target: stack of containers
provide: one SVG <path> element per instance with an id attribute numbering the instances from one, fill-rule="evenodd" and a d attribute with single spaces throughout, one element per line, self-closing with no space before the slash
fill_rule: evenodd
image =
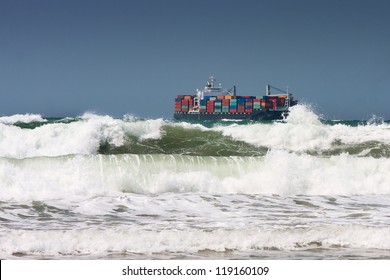
<path id="1" fill-rule="evenodd" d="M 221 112 L 222 106 L 222 102 L 221 102 L 222 100 L 220 99 L 218 99 L 214 101 L 214 112 L 219 112 L 217 113 Z"/>
<path id="2" fill-rule="evenodd" d="M 181 104 L 181 111 L 184 112 L 188 112 L 189 108 L 189 100 L 187 99 L 182 99 Z"/>
<path id="3" fill-rule="evenodd" d="M 222 112 L 224 113 L 228 113 L 229 111 L 230 100 L 228 99 L 223 99 L 222 102 Z"/>
<path id="4" fill-rule="evenodd" d="M 266 103 L 265 99 L 261 99 L 261 107 L 265 108 L 266 107 Z"/>
<path id="5" fill-rule="evenodd" d="M 237 111 L 237 99 L 233 98 L 235 99 L 230 99 L 230 112 L 232 113 L 236 113 Z"/>
<path id="6" fill-rule="evenodd" d="M 261 109 L 261 101 L 260 97 L 258 97 L 254 99 L 253 102 L 253 108 L 254 110 L 258 110 Z"/>
<path id="7" fill-rule="evenodd" d="M 207 112 L 207 101 L 205 99 L 201 99 L 200 102 L 200 106 L 199 111 L 203 113 L 206 112 Z"/>
<path id="8" fill-rule="evenodd" d="M 245 104 L 245 112 L 248 113 L 252 113 L 253 111 L 253 99 L 251 98 L 246 98 L 245 101 L 246 99 Z"/>
<path id="9" fill-rule="evenodd" d="M 265 95 L 267 96 L 263 96 L 263 100 L 264 106 L 262 103 L 262 107 L 264 107 L 268 109 L 270 107 L 269 100 L 269 96 Z"/>
<path id="10" fill-rule="evenodd" d="M 210 100 L 207 100 L 206 105 L 206 109 L 207 113 L 213 113 L 214 111 L 214 101 Z"/>
<path id="11" fill-rule="evenodd" d="M 181 98 L 175 98 L 175 112 L 180 112 L 181 110 Z"/>
<path id="12" fill-rule="evenodd" d="M 243 98 L 238 98 L 237 101 L 238 105 L 237 110 L 237 112 L 241 113 L 245 112 L 245 99 Z"/>
<path id="13" fill-rule="evenodd" d="M 284 108 L 286 101 L 287 96 L 217 96 L 205 96 L 204 99 L 201 99 L 199 109 L 201 113 L 251 113 L 255 110 L 259 110 L 263 108 L 274 109 L 272 110 L 280 109 Z M 188 95 L 178 95 L 175 99 L 175 112 L 188 112 L 192 110 L 194 103 L 194 96 Z"/>

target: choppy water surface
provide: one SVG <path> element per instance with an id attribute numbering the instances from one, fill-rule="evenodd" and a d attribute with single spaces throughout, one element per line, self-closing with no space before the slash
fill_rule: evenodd
<path id="1" fill-rule="evenodd" d="M 360 121 L 323 121 L 305 106 L 296 106 L 284 122 L 177 122 L 160 119 L 139 119 L 129 116 L 120 119 L 89 114 L 76 118 L 44 118 L 38 115 L 15 115 L 0 118 L 0 258 L 13 259 L 151 259 L 189 258 L 193 259 L 250 258 L 285 259 L 369 259 L 390 258 L 390 123 L 378 120 Z"/>

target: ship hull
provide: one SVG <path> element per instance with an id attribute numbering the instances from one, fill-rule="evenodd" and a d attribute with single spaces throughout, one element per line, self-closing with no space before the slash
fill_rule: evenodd
<path id="1" fill-rule="evenodd" d="M 251 113 L 219 113 L 213 112 L 215 113 L 185 112 L 178 112 L 174 113 L 174 118 L 178 120 L 215 120 L 230 119 L 235 120 L 233 119 L 242 120 L 279 120 L 284 118 L 289 112 L 284 110 L 282 111 L 264 111 L 258 110 L 260 111 L 255 111 Z"/>

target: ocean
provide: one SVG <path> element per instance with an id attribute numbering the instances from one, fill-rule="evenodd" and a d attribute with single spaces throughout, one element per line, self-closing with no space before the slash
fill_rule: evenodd
<path id="1" fill-rule="evenodd" d="M 78 117 L 52 118 L 29 114 L 0 117 L 0 259 L 349 259 L 390 259 L 390 122 L 375 117 L 365 121 L 324 120 L 307 106 L 299 105 L 292 108 L 289 116 L 283 121 L 256 122 L 246 121 L 227 121 L 182 122 L 166 119 L 141 119 L 127 114 L 121 119 L 89 113 Z"/>

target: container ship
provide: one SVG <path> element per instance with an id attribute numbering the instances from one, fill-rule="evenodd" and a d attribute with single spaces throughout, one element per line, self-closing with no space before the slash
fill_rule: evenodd
<path id="1" fill-rule="evenodd" d="M 174 118 L 180 120 L 219 120 L 223 119 L 254 120 L 275 120 L 282 119 L 288 115 L 290 106 L 294 106 L 298 103 L 288 91 L 284 91 L 269 85 L 266 86 L 266 95 L 260 96 L 242 96 L 236 95 L 236 87 L 234 86 L 228 90 L 223 90 L 220 84 L 216 86 L 216 79 L 211 76 L 208 80 L 206 85 L 203 90 L 197 90 L 195 94 L 189 95 L 178 95 L 175 99 L 175 107 Z M 278 93 L 271 93 L 271 89 L 276 90 Z"/>

